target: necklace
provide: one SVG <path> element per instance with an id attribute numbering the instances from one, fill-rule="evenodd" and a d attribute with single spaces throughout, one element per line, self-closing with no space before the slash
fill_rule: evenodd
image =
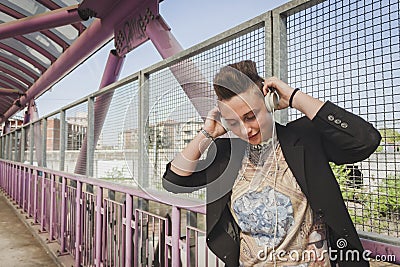
<path id="1" fill-rule="evenodd" d="M 248 145 L 248 149 L 246 151 L 246 155 L 251 163 L 255 166 L 263 166 L 268 157 L 271 153 L 277 146 L 277 139 L 276 137 L 272 137 L 269 139 L 261 143 L 256 145 L 252 145 L 250 144 Z"/>

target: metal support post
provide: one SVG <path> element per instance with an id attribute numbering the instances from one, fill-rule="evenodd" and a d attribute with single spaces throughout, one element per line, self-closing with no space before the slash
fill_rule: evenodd
<path id="1" fill-rule="evenodd" d="M 22 180 L 23 171 L 22 173 L 23 166 L 19 165 L 18 168 L 18 175 L 17 192 L 17 202 L 20 207 L 22 206 L 22 184 L 23 178 Z"/>
<path id="2" fill-rule="evenodd" d="M 46 197 L 46 180 L 45 182 L 46 173 L 42 172 L 41 173 L 41 200 L 40 205 L 41 203 L 40 226 L 40 231 L 43 232 L 45 231 L 45 223 L 46 209 L 45 211 L 46 205 L 46 200 L 47 202 L 45 195 Z"/>
<path id="3" fill-rule="evenodd" d="M 60 171 L 64 171 L 65 165 L 65 159 L 66 141 L 66 114 L 65 110 L 62 110 L 60 113 Z"/>
<path id="4" fill-rule="evenodd" d="M 38 172 L 37 170 L 33 170 L 34 189 L 33 196 L 33 213 L 34 223 L 37 223 L 38 221 L 37 215 L 38 207 L 37 208 L 38 200 Z"/>
<path id="5" fill-rule="evenodd" d="M 49 233 L 49 240 L 50 242 L 54 240 L 53 238 L 54 236 L 54 220 L 55 202 L 55 178 L 54 174 L 51 174 L 50 177 L 50 218 L 49 222 L 50 222 L 48 227 Z"/>
<path id="6" fill-rule="evenodd" d="M 14 168 L 12 163 L 10 163 L 10 169 L 8 177 L 9 181 L 10 181 L 9 194 L 10 195 L 12 200 L 16 199 L 15 198 L 14 192 L 15 188 L 15 182 L 16 172 Z"/>
<path id="7" fill-rule="evenodd" d="M 87 141 L 86 170 L 86 175 L 91 177 L 94 175 L 93 174 L 94 153 L 95 149 L 94 130 L 94 101 L 95 101 L 93 97 L 89 97 L 88 100 L 88 121 L 86 137 Z"/>
<path id="8" fill-rule="evenodd" d="M 6 134 L 5 139 L 6 139 L 5 146 L 5 159 L 8 160 L 9 160 L 9 134 Z"/>
<path id="9" fill-rule="evenodd" d="M 60 227 L 60 254 L 62 255 L 66 250 L 66 224 L 67 220 L 66 211 L 67 211 L 66 206 L 66 200 L 67 196 L 66 189 L 66 178 L 64 177 L 62 177 L 62 181 L 61 198 L 61 213 L 60 220 L 61 218 Z"/>
<path id="10" fill-rule="evenodd" d="M 125 205 L 126 210 L 125 211 L 126 223 L 125 228 L 126 226 L 125 237 L 125 266 L 132 266 L 132 218 L 133 208 L 132 197 L 130 194 L 126 194 L 126 207 Z"/>
<path id="11" fill-rule="evenodd" d="M 24 126 L 23 128 L 22 126 L 21 133 L 21 143 L 20 148 L 21 146 L 20 155 L 20 162 L 23 163 L 24 163 L 25 159 L 26 142 L 26 126 Z"/>
<path id="12" fill-rule="evenodd" d="M 4 137 L 2 136 L 0 136 L 0 159 L 4 159 L 3 155 L 4 153 Z"/>
<path id="13" fill-rule="evenodd" d="M 81 200 L 82 192 L 82 182 L 78 181 L 77 180 L 76 195 L 76 210 L 75 217 L 76 219 L 75 224 L 76 222 L 75 229 L 75 266 L 78 267 L 80 266 L 81 256 L 81 245 L 82 245 L 81 241 L 82 237 L 81 228 L 81 207 L 82 207 L 81 203 L 82 199 Z"/>
<path id="14" fill-rule="evenodd" d="M 30 165 L 33 165 L 34 157 L 34 130 L 35 132 L 33 124 L 30 124 L 29 128 L 30 140 L 29 149 L 30 147 L 30 158 L 29 156 Z"/>
<path id="15" fill-rule="evenodd" d="M 174 206 L 172 208 L 172 214 L 171 218 L 172 224 L 172 246 L 171 250 L 172 250 L 171 254 L 172 258 L 172 267 L 179 267 L 180 265 L 180 247 L 179 249 L 180 243 L 180 237 L 181 233 L 180 231 L 181 217 L 180 219 L 181 214 L 180 210 L 178 207 Z"/>
<path id="16" fill-rule="evenodd" d="M 26 170 L 24 166 L 22 166 L 23 173 L 22 176 L 22 210 L 25 211 L 26 211 L 26 193 L 27 181 L 26 183 L 27 178 L 27 174 Z"/>
<path id="17" fill-rule="evenodd" d="M 28 168 L 28 182 L 27 180 L 28 188 L 28 200 L 27 211 L 28 217 L 31 217 L 32 211 L 32 200 L 31 202 L 32 194 L 31 186 L 32 176 L 32 170 Z"/>
<path id="18" fill-rule="evenodd" d="M 288 78 L 287 57 L 287 38 L 286 17 L 279 12 L 272 12 L 272 26 L 273 24 L 272 32 L 273 36 L 272 37 L 272 48 L 274 52 L 272 55 L 273 67 L 273 76 L 277 77 L 283 81 L 287 82 Z M 280 110 L 276 120 L 285 125 L 288 121 L 288 109 Z"/>
<path id="19" fill-rule="evenodd" d="M 96 222 L 95 243 L 95 266 L 98 267 L 102 266 L 102 223 L 103 219 L 102 215 L 103 205 L 103 188 L 99 186 L 98 185 L 96 192 Z"/>
<path id="20" fill-rule="evenodd" d="M 139 123 L 138 121 L 139 134 L 138 138 L 139 142 L 138 155 L 147 155 L 146 148 L 146 134 L 145 130 L 147 126 L 148 128 L 147 122 L 149 111 L 149 100 L 148 75 L 146 75 L 142 72 L 140 72 L 139 81 Z M 138 180 L 140 187 L 145 188 L 149 188 L 149 161 L 148 156 L 143 156 L 138 159 L 139 171 L 138 169 L 139 175 Z M 142 199 L 138 199 L 138 208 L 144 210 L 148 210 L 148 201 Z"/>
<path id="21" fill-rule="evenodd" d="M 14 130 L 14 147 L 13 151 L 14 149 L 13 161 L 19 162 L 17 161 L 19 161 L 18 156 L 18 130 Z"/>
<path id="22" fill-rule="evenodd" d="M 42 149 L 41 162 L 43 167 L 47 167 L 46 159 L 47 141 L 47 119 L 45 118 L 41 120 L 42 122 Z"/>

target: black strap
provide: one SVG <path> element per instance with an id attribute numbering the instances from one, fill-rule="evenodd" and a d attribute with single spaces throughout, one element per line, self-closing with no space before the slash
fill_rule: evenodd
<path id="1" fill-rule="evenodd" d="M 297 88 L 292 92 L 292 93 L 289 100 L 289 105 L 292 109 L 292 103 L 294 96 L 297 92 L 298 91 L 301 89 Z"/>

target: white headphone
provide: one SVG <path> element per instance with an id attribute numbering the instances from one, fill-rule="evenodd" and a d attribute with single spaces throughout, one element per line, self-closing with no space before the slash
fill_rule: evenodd
<path id="1" fill-rule="evenodd" d="M 266 95 L 265 98 L 265 104 L 268 111 L 269 112 L 271 113 L 272 112 L 278 108 L 279 99 L 279 95 L 278 94 L 274 88 L 269 88 L 269 90 Z"/>

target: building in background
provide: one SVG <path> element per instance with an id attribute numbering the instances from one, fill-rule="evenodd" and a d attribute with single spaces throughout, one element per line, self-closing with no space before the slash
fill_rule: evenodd
<path id="1" fill-rule="evenodd" d="M 187 145 L 196 135 L 200 130 L 204 122 L 199 118 L 192 118 L 184 122 L 179 122 L 172 120 L 162 122 L 152 125 L 148 129 L 148 148 L 150 149 L 156 147 L 160 149 L 168 149 L 170 148 L 181 149 Z"/>

